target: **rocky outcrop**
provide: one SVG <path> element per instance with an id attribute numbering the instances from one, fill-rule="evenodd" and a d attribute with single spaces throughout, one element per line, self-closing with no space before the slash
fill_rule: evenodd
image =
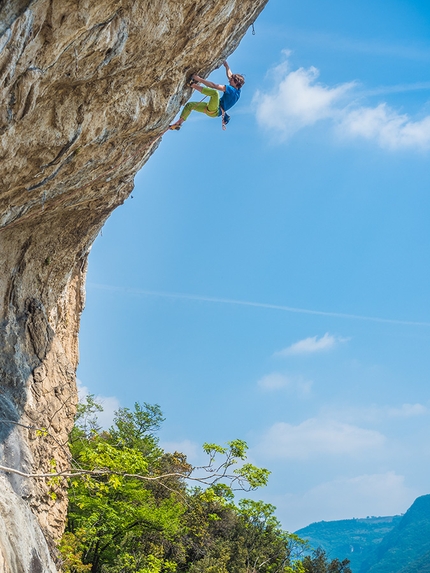
<path id="1" fill-rule="evenodd" d="M 56 569 L 49 553 L 48 546 L 36 518 L 22 497 L 17 495 L 5 477 L 0 475 L 0 538 L 1 542 L 0 561 L 0 572 L 5 573 L 15 572 L 44 573 L 55 573 Z"/>
<path id="2" fill-rule="evenodd" d="M 232 51 L 267 0 L 61 0 L 0 0 L 0 318 L 0 464 L 28 474 L 67 469 L 70 464 L 67 441 L 76 406 L 75 370 L 77 365 L 79 320 L 84 304 L 84 284 L 88 251 L 110 213 L 127 198 L 133 187 L 133 176 L 152 154 L 169 122 L 190 94 L 185 82 L 192 71 L 206 76 Z M 63 531 L 67 501 L 63 483 L 4 472 L 0 475 L 0 572 L 53 571 L 39 527 L 50 545 Z"/>

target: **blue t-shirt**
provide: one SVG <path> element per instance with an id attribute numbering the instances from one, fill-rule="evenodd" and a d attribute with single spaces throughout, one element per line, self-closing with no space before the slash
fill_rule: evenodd
<path id="1" fill-rule="evenodd" d="M 225 87 L 226 88 L 220 100 L 220 108 L 226 111 L 232 107 L 237 102 L 240 97 L 240 89 L 237 89 L 227 84 Z M 221 110 L 218 114 L 221 115 Z"/>

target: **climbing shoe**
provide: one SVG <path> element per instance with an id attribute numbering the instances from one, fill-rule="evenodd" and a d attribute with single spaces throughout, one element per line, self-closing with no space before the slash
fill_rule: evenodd
<path id="1" fill-rule="evenodd" d="M 178 131 L 182 128 L 181 127 L 180 125 L 170 125 L 169 128 L 170 130 L 174 130 Z"/>

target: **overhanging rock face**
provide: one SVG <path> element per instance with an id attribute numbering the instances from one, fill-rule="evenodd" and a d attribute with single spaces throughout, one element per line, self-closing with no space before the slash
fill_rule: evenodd
<path id="1" fill-rule="evenodd" d="M 133 177 L 158 145 L 159 137 L 190 94 L 185 81 L 193 71 L 205 76 L 232 52 L 268 0 L 0 0 L 0 407 L 0 464 L 26 474 L 68 469 L 70 463 L 66 439 L 71 428 L 77 400 L 75 378 L 78 355 L 77 340 L 80 314 L 84 304 L 84 283 L 88 250 L 110 213 L 127 198 L 133 187 Z M 47 550 L 62 533 L 68 501 L 62 486 L 4 471 L 0 476 L 0 572 L 55 571 Z M 28 524 L 17 529 L 16 523 Z"/>

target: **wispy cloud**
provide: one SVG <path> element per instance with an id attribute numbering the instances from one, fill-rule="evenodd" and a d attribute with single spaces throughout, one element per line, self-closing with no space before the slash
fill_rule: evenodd
<path id="1" fill-rule="evenodd" d="M 408 403 L 404 403 L 398 406 L 386 405 L 379 405 L 373 404 L 369 406 L 361 407 L 356 407 L 334 406 L 322 409 L 321 414 L 326 417 L 330 417 L 337 416 L 338 419 L 352 423 L 358 423 L 362 422 L 375 424 L 379 424 L 391 420 L 407 420 L 428 415 L 430 411 L 428 407 L 419 403 L 412 404 Z"/>
<path id="2" fill-rule="evenodd" d="M 375 317 L 343 313 L 315 310 L 265 303 L 198 295 L 160 291 L 154 291 L 136 288 L 122 287 L 93 283 L 87 283 L 87 288 L 91 288 L 114 292 L 122 292 L 125 294 L 191 301 L 203 302 L 227 305 L 247 306 L 250 307 L 275 310 L 286 312 L 346 319 L 412 326 L 421 326 L 430 327 L 430 322 L 413 321 Z"/>
<path id="3" fill-rule="evenodd" d="M 315 30 L 310 31 L 306 29 L 295 28 L 288 28 L 283 33 L 283 37 L 287 37 L 292 41 L 298 42 L 326 50 L 329 49 L 344 54 L 347 52 L 368 54 L 374 57 L 390 57 L 396 60 L 401 59 L 407 59 L 425 62 L 430 62 L 430 49 L 425 45 L 401 43 L 389 43 L 380 39 L 374 39 L 370 38 L 362 39 L 315 31 Z"/>
<path id="4" fill-rule="evenodd" d="M 385 95 L 397 93 L 405 93 L 415 91 L 430 91 L 430 82 L 418 82 L 407 84 L 401 84 L 384 86 L 380 86 L 376 88 L 368 89 L 363 90 L 359 95 L 363 97 L 373 96 L 380 95 Z"/>
<path id="5" fill-rule="evenodd" d="M 412 404 L 405 403 L 401 407 L 395 408 L 391 407 L 387 407 L 385 410 L 388 417 L 393 418 L 408 418 L 420 416 L 428 414 L 429 411 L 428 408 L 423 405 L 418 403 Z"/>
<path id="6" fill-rule="evenodd" d="M 259 451 L 272 458 L 279 459 L 308 459 L 320 455 L 343 455 L 354 456 L 376 450 L 380 450 L 386 440 L 385 436 L 377 431 L 364 428 L 330 419 L 311 418 L 297 425 L 280 422 L 273 425 L 264 435 L 258 447 Z"/>
<path id="7" fill-rule="evenodd" d="M 288 389 L 296 393 L 301 397 L 308 397 L 311 393 L 313 382 L 302 377 L 298 376 L 291 376 L 277 372 L 273 372 L 262 377 L 257 383 L 261 389 L 267 392 L 275 391 L 283 389 Z"/>
<path id="8" fill-rule="evenodd" d="M 347 338 L 338 337 L 331 335 L 327 332 L 323 336 L 319 338 L 316 336 L 307 338 L 299 341 L 282 350 L 275 353 L 274 356 L 279 357 L 304 354 L 311 354 L 331 350 L 340 343 L 350 340 Z"/>
<path id="9" fill-rule="evenodd" d="M 345 138 L 360 138 L 372 141 L 383 148 L 392 150 L 408 148 L 430 149 L 430 115 L 416 120 L 406 113 L 400 113 L 383 102 L 375 107 L 359 105 L 356 100 L 357 96 L 354 92 L 357 82 L 350 82 L 330 87 L 317 82 L 319 71 L 314 67 L 291 71 L 284 65 L 284 75 L 276 81 L 273 89 L 269 92 L 257 92 L 254 99 L 257 120 L 263 128 L 277 134 L 284 139 L 290 137 L 300 129 L 311 126 L 323 120 L 330 120 L 338 136 Z"/>

